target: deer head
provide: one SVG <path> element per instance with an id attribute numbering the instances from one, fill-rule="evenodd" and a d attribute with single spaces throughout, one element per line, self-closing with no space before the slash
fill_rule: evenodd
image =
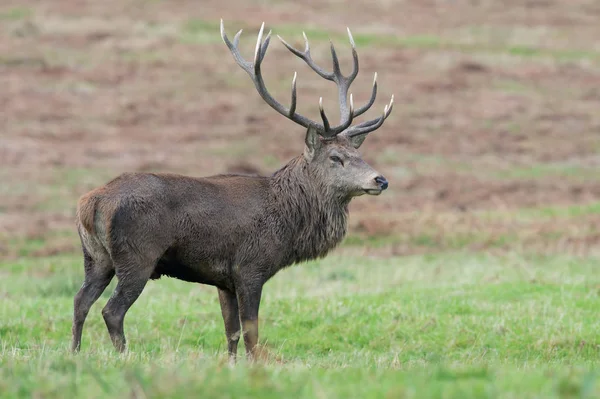
<path id="1" fill-rule="evenodd" d="M 247 72 L 263 100 L 279 113 L 298 124 L 306 128 L 304 156 L 310 174 L 325 187 L 334 190 L 343 197 L 348 198 L 364 194 L 378 195 L 389 186 L 387 180 L 362 159 L 358 150 L 369 133 L 379 128 L 390 114 L 393 106 L 393 96 L 380 117 L 351 126 L 354 119 L 367 111 L 375 102 L 377 91 L 377 73 L 375 73 L 371 97 L 367 103 L 358 109 L 354 108 L 352 93 L 348 96 L 348 91 L 359 70 L 359 63 L 355 43 L 348 27 L 347 31 L 352 50 L 354 65 L 350 75 L 343 76 L 334 46 L 331 42 L 331 54 L 333 62 L 333 72 L 328 72 L 316 65 L 311 56 L 308 40 L 304 32 L 305 51 L 297 50 L 278 36 L 279 40 L 294 54 L 306 62 L 319 76 L 335 83 L 338 89 L 341 120 L 337 126 L 331 126 L 323 107 L 322 96 L 319 100 L 319 107 L 322 123 L 315 122 L 296 112 L 297 95 L 296 90 L 296 72 L 292 80 L 291 104 L 288 109 L 269 94 L 261 74 L 261 64 L 266 54 L 271 38 L 270 30 L 263 42 L 264 22 L 259 32 L 253 62 L 246 61 L 240 54 L 238 47 L 241 30 L 235 35 L 232 43 L 227 36 L 221 19 L 221 37 L 230 50 L 239 66 Z"/>

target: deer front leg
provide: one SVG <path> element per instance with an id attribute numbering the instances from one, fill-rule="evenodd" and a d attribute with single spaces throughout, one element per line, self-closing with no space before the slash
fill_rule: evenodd
<path id="1" fill-rule="evenodd" d="M 248 360 L 254 360 L 256 357 L 258 338 L 258 315 L 262 289 L 262 283 L 261 285 L 249 286 L 243 286 L 236 290 L 244 340 Z"/>
<path id="2" fill-rule="evenodd" d="M 235 293 L 226 290 L 218 289 L 220 305 L 225 326 L 225 330 L 228 346 L 228 353 L 230 362 L 235 363 L 237 352 L 238 343 L 241 335 L 240 326 L 240 320 L 237 299 Z"/>

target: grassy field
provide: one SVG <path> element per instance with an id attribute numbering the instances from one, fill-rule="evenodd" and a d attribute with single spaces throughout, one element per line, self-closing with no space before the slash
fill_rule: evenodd
<path id="1" fill-rule="evenodd" d="M 598 307 L 600 291 L 597 257 L 470 254 L 462 252 L 382 258 L 341 254 L 284 271 L 267 284 L 261 311 L 261 335 L 267 358 L 252 366 L 243 360 L 234 368 L 227 366 L 224 333 L 215 289 L 166 279 L 150 283 L 125 320 L 131 351 L 124 355 L 114 354 L 100 312 L 114 283 L 92 309 L 85 328 L 82 353 L 74 357 L 68 351 L 73 294 L 81 281 L 80 259 L 76 256 L 61 256 L 5 262 L 1 266 L 0 292 L 4 293 L 1 304 L 0 392 L 6 397 L 124 397 L 186 397 L 199 394 L 210 397 L 416 397 L 449 398 L 599 397 L 600 391 L 597 369 L 600 352 Z"/>
<path id="2" fill-rule="evenodd" d="M 100 2 L 61 0 L 5 0 L 0 3 L 0 330 L 0 397 L 64 398 L 149 397 L 464 398 L 600 398 L 600 89 L 600 6 L 589 0 L 502 1 L 375 1 L 342 7 L 340 1 L 107 0 Z M 219 38 L 218 19 L 223 18 L 229 36 L 242 27 L 241 52 L 250 57 L 260 22 L 298 46 L 305 29 L 315 58 L 325 69 L 330 64 L 328 39 L 335 41 L 344 73 L 352 64 L 344 29 L 352 27 L 362 69 L 352 88 L 357 105 L 369 97 L 373 73 L 378 72 L 379 96 L 371 114 L 377 116 L 391 94 L 395 95 L 394 113 L 361 147 L 366 160 L 390 180 L 390 188 L 378 198 L 360 198 L 351 203 L 349 233 L 342 246 L 326 259 L 285 269 L 266 285 L 259 320 L 264 357 L 255 364 L 227 365 L 224 330 L 215 289 L 164 278 L 149 284 L 126 318 L 125 328 L 131 351 L 115 355 L 100 313 L 114 287 L 114 281 L 91 311 L 84 329 L 82 353 L 69 354 L 73 297 L 83 281 L 82 259 L 74 226 L 74 209 L 78 196 L 125 171 L 177 172 L 198 176 L 237 171 L 271 172 L 302 151 L 304 132 L 260 102 L 251 83 Z M 294 71 L 298 71 L 298 108 L 303 114 L 318 120 L 317 99 L 324 95 L 325 108 L 336 118 L 334 87 L 323 81 L 274 40 L 262 67 L 272 94 L 285 103 Z"/>

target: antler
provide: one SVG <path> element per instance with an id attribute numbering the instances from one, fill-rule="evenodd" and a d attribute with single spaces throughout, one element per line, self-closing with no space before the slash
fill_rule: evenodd
<path id="1" fill-rule="evenodd" d="M 362 123 L 351 127 L 344 134 L 348 137 L 352 137 L 361 135 L 366 134 L 379 128 L 390 114 L 392 110 L 393 106 L 394 99 L 394 95 L 392 95 L 389 104 L 384 107 L 384 111 L 381 117 L 368 121 Z"/>
<path id="2" fill-rule="evenodd" d="M 354 65 L 352 73 L 346 77 L 342 74 L 336 52 L 333 43 L 331 43 L 331 52 L 333 63 L 333 72 L 328 72 L 315 64 L 310 53 L 310 46 L 306 35 L 303 31 L 303 36 L 305 40 L 305 50 L 301 52 L 290 45 L 278 35 L 282 43 L 294 54 L 303 60 L 321 77 L 336 83 L 338 90 L 341 119 L 339 125 L 331 127 L 328 119 L 323 108 L 322 96 L 319 101 L 319 107 L 322 125 L 295 112 L 297 95 L 296 90 L 296 72 L 292 81 L 291 107 L 286 108 L 269 94 L 266 88 L 261 74 L 260 67 L 266 53 L 270 41 L 271 31 L 267 34 L 266 40 L 262 41 L 264 26 L 264 21 L 258 35 L 253 64 L 247 61 L 240 55 L 238 47 L 239 39 L 242 29 L 235 35 L 233 43 L 227 38 L 222 19 L 220 27 L 222 38 L 232 53 L 236 61 L 249 75 L 262 98 L 274 109 L 291 120 L 307 128 L 312 127 L 318 131 L 322 137 L 333 137 L 344 131 L 349 137 L 368 133 L 380 127 L 391 112 L 393 104 L 393 95 L 389 105 L 384 108 L 384 112 L 381 117 L 350 127 L 353 119 L 367 111 L 374 103 L 377 92 L 377 73 L 375 73 L 371 97 L 368 103 L 358 109 L 354 109 L 352 93 L 350 96 L 348 105 L 348 91 L 359 70 L 359 63 L 355 43 L 349 28 L 347 28 L 348 35 L 352 50 Z"/>
<path id="3" fill-rule="evenodd" d="M 270 30 L 264 42 L 262 40 L 264 28 L 264 22 L 262 25 L 258 36 L 253 63 L 246 61 L 239 53 L 238 45 L 242 30 L 237 33 L 234 38 L 233 43 L 228 39 L 224 29 L 223 20 L 221 19 L 220 29 L 223 40 L 230 50 L 239 66 L 249 74 L 258 92 L 267 103 L 278 112 L 295 122 L 307 128 L 312 125 L 320 132 L 324 131 L 323 126 L 295 112 L 296 106 L 296 79 L 297 75 L 295 72 L 292 84 L 291 106 L 288 109 L 272 97 L 267 90 L 262 77 L 260 68 L 268 47 L 270 40 L 271 32 Z"/>

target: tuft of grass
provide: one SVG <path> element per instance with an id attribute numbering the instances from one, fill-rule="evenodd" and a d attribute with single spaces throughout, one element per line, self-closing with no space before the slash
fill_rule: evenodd
<path id="1" fill-rule="evenodd" d="M 25 7 L 14 7 L 3 10 L 0 10 L 0 20 L 13 20 L 13 21 L 25 19 L 31 17 L 33 14 L 33 10 L 29 8 Z"/>
<path id="2" fill-rule="evenodd" d="M 538 179 L 550 177 L 561 178 L 565 178 L 588 181 L 600 178 L 599 174 L 595 168 L 589 168 L 577 166 L 571 166 L 556 164 L 537 164 L 530 167 L 519 167 L 496 171 L 495 176 L 500 178 L 509 179 Z"/>
<path id="3" fill-rule="evenodd" d="M 570 217 L 590 215 L 596 215 L 600 214 L 600 202 L 591 202 L 593 203 L 582 205 L 575 205 L 559 207 L 540 207 L 533 211 L 541 214 L 547 216 L 557 216 Z"/>
<path id="4" fill-rule="evenodd" d="M 204 43 L 208 44 L 213 43 L 217 43 L 221 41 L 219 30 L 219 22 L 207 21 L 195 18 L 191 18 L 182 26 L 181 30 L 180 39 L 185 43 Z"/>
<path id="5" fill-rule="evenodd" d="M 531 87 L 519 81 L 511 79 L 499 79 L 494 81 L 494 87 L 503 91 L 506 92 L 518 94 L 530 93 L 537 90 L 537 88 Z"/>

